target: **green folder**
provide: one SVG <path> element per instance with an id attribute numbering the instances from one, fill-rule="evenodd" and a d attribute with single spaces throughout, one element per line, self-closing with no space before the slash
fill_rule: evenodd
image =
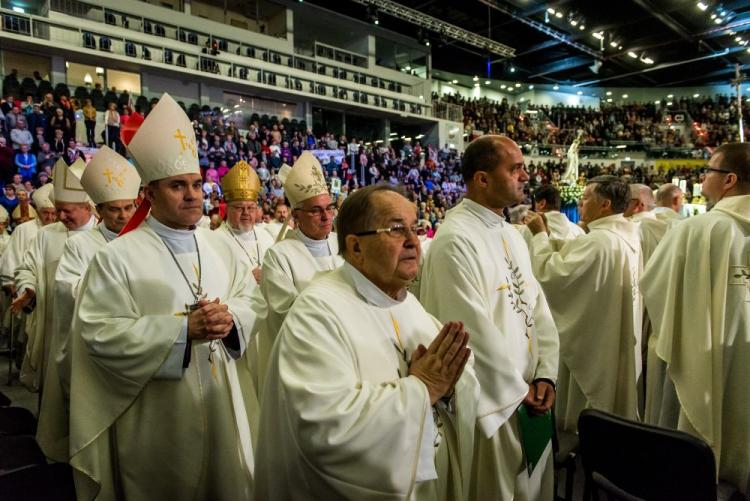
<path id="1" fill-rule="evenodd" d="M 534 415 L 530 414 L 525 405 L 521 405 L 518 410 L 520 432 L 522 445 L 527 467 L 527 471 L 530 477 L 552 437 L 553 431 L 552 413 L 549 411 L 542 415 Z"/>

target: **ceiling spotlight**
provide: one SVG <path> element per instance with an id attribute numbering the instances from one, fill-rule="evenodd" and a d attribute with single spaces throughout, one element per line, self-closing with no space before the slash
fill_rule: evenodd
<path id="1" fill-rule="evenodd" d="M 711 19 L 715 19 L 717 16 L 717 14 L 716 13 L 712 13 L 710 17 Z"/>
<path id="2" fill-rule="evenodd" d="M 600 40 L 603 40 L 604 36 L 604 32 L 602 31 L 598 31 L 600 32 L 595 32 L 592 34 L 594 38 L 596 38 Z"/>
<path id="3" fill-rule="evenodd" d="M 560 18 L 564 17 L 563 16 L 563 13 L 559 11 L 555 13 L 555 17 Z"/>
<path id="4" fill-rule="evenodd" d="M 607 91 L 606 94 L 607 96 L 611 96 L 612 94 L 612 92 L 611 91 Z"/>
<path id="5" fill-rule="evenodd" d="M 693 98 L 698 98 L 701 96 L 697 93 L 693 95 Z"/>
<path id="6" fill-rule="evenodd" d="M 667 95 L 668 100 L 669 99 L 672 99 L 673 98 L 673 94 L 671 94 Z"/>
<path id="7" fill-rule="evenodd" d="M 474 87 L 479 87 L 480 85 L 478 82 L 474 84 Z"/>
<path id="8" fill-rule="evenodd" d="M 647 56 L 642 56 L 641 61 L 646 64 L 648 64 L 650 65 L 654 63 L 654 60 L 651 58 Z"/>
<path id="9" fill-rule="evenodd" d="M 583 92 L 582 91 L 578 91 L 577 94 L 578 96 L 579 94 L 579 96 L 583 94 Z"/>
<path id="10" fill-rule="evenodd" d="M 636 59 L 638 58 L 638 56 L 635 52 L 631 51 L 629 51 L 628 54 L 629 57 Z"/>
<path id="11" fill-rule="evenodd" d="M 750 48 L 749 49 L 748 47 L 747 52 L 750 53 Z"/>
<path id="12" fill-rule="evenodd" d="M 503 83 L 500 87 L 501 89 L 505 89 L 507 86 L 504 84 Z"/>
<path id="13" fill-rule="evenodd" d="M 658 104 L 656 105 L 660 104 L 661 101 L 660 100 L 656 100 L 655 102 L 654 100 L 654 104 Z"/>
<path id="14" fill-rule="evenodd" d="M 578 22 L 576 19 L 572 19 L 568 22 L 574 27 L 577 26 Z"/>
<path id="15" fill-rule="evenodd" d="M 477 82 L 479 79 L 479 77 L 475 75 L 473 78 L 473 81 Z"/>
<path id="16" fill-rule="evenodd" d="M 514 66 L 510 66 L 509 71 L 511 72 L 509 73 L 514 73 L 516 70 Z"/>
<path id="17" fill-rule="evenodd" d="M 553 86 L 553 90 L 557 91 L 558 89 L 559 91 L 559 87 L 557 84 Z"/>
<path id="18" fill-rule="evenodd" d="M 534 85 L 532 84 L 533 85 L 529 85 L 528 88 L 529 90 L 533 90 L 534 89 Z"/>
<path id="19" fill-rule="evenodd" d="M 491 81 L 490 80 L 486 80 L 485 83 L 485 85 L 490 85 L 491 83 Z"/>
<path id="20" fill-rule="evenodd" d="M 674 102 L 670 101 L 666 103 L 668 107 L 669 106 L 671 106 L 674 104 L 672 103 Z"/>
<path id="21" fill-rule="evenodd" d="M 550 7 L 550 8 L 547 9 L 547 12 L 550 14 L 554 15 L 556 11 L 555 10 L 555 9 Z"/>
<path id="22" fill-rule="evenodd" d="M 715 24 L 721 24 L 723 20 L 720 18 L 718 17 L 714 19 Z"/>
<path id="23" fill-rule="evenodd" d="M 579 26 L 579 29 L 582 31 L 586 29 L 585 24 L 581 23 Z"/>
<path id="24" fill-rule="evenodd" d="M 379 25 L 379 20 L 378 11 L 376 7 L 372 4 L 367 6 L 367 16 L 369 21 L 376 25 Z"/>
<path id="25" fill-rule="evenodd" d="M 457 84 L 458 82 L 458 80 L 454 79 L 453 81 L 452 79 L 452 84 Z"/>
<path id="26" fill-rule="evenodd" d="M 627 99 L 628 98 L 628 94 L 623 94 L 622 97 L 623 99 Z"/>
<path id="27" fill-rule="evenodd" d="M 611 103 L 613 101 L 612 98 L 608 98 L 606 101 L 606 102 Z"/>
<path id="28" fill-rule="evenodd" d="M 611 41 L 610 43 L 610 47 L 614 48 L 618 46 L 618 43 L 615 41 Z"/>
<path id="29" fill-rule="evenodd" d="M 515 86 L 516 88 L 520 88 L 521 86 L 521 84 L 520 83 L 516 83 Z"/>
<path id="30" fill-rule="evenodd" d="M 707 4 L 702 1 L 700 1 L 697 3 L 697 7 L 702 11 L 703 11 L 707 10 L 708 6 Z"/>

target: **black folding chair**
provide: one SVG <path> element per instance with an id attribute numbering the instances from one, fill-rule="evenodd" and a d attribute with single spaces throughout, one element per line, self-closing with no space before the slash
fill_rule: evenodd
<path id="1" fill-rule="evenodd" d="M 3 501 L 75 501 L 76 497 L 71 467 L 65 463 L 54 463 L 52 464 L 43 464 L 21 469 L 8 474 L 0 475 L 0 491 Z"/>
<path id="2" fill-rule="evenodd" d="M 46 459 L 44 455 L 33 436 L 25 435 L 19 436 L 10 436 L 0 437 L 0 476 L 9 473 L 33 466 L 46 464 Z"/>
<path id="3" fill-rule="evenodd" d="M 30 411 L 21 407 L 0 407 L 0 437 L 4 436 L 35 435 L 36 431 L 37 423 L 36 419 Z"/>
<path id="4" fill-rule="evenodd" d="M 585 477 L 584 500 L 648 501 L 740 501 L 745 498 L 736 489 L 724 483 L 717 487 L 715 476 L 716 468 L 713 451 L 705 442 L 693 436 L 682 432 L 641 424 L 600 411 L 588 409 L 581 413 L 578 423 L 581 456 Z"/>

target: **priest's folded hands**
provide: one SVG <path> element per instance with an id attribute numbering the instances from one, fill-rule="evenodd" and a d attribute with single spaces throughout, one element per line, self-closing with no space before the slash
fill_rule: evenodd
<path id="1" fill-rule="evenodd" d="M 471 352 L 468 346 L 469 335 L 464 329 L 463 322 L 447 322 L 427 349 L 421 343 L 412 355 L 409 370 L 409 375 L 414 376 L 424 383 L 428 390 L 431 404 L 435 405 L 440 399 L 452 395 L 455 383 L 459 378 L 470 356 Z"/>
<path id="2" fill-rule="evenodd" d="M 212 301 L 202 300 L 196 303 L 196 308 L 188 314 L 188 338 L 195 340 L 213 340 L 225 338 L 231 332 L 233 324 L 233 319 L 228 310 L 228 306 L 219 302 L 221 301 L 217 298 Z"/>

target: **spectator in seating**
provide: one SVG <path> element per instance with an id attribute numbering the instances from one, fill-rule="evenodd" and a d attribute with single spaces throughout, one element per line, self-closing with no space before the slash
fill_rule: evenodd
<path id="1" fill-rule="evenodd" d="M 41 105 L 35 102 L 32 107 L 32 112 L 27 116 L 28 128 L 29 130 L 36 131 L 40 127 L 44 132 L 48 125 L 48 120 L 45 114 L 42 112 Z"/>
<path id="2" fill-rule="evenodd" d="M 6 112 L 5 115 L 6 126 L 8 130 L 12 130 L 16 128 L 17 120 L 18 118 L 24 116 L 20 112 L 19 106 L 12 104 L 10 111 Z M 12 99 L 10 102 L 13 103 Z"/>
<path id="3" fill-rule="evenodd" d="M 16 127 L 12 129 L 10 135 L 14 150 L 19 151 L 21 145 L 26 145 L 30 147 L 33 143 L 33 138 L 30 132 L 26 127 L 26 121 L 24 117 L 18 115 L 16 122 Z"/>
<path id="4" fill-rule="evenodd" d="M 16 153 L 14 162 L 18 172 L 21 176 L 23 181 L 31 180 L 36 174 L 36 170 L 37 160 L 34 154 L 30 153 L 30 147 L 26 144 L 22 144 L 18 153 Z"/>
<path id="5" fill-rule="evenodd" d="M 7 145 L 7 141 L 4 136 L 0 135 L 0 182 L 5 183 L 9 182 L 15 172 L 14 157 L 13 149 Z"/>
<path id="6" fill-rule="evenodd" d="M 89 147 L 96 147 L 95 135 L 95 131 L 97 112 L 90 99 L 86 99 L 85 104 L 83 108 L 84 122 L 86 129 L 86 133 L 87 143 Z"/>
<path id="7" fill-rule="evenodd" d="M 110 102 L 105 116 L 105 120 L 107 137 L 107 145 L 116 151 L 120 151 L 120 115 L 118 111 L 116 102 Z"/>
<path id="8" fill-rule="evenodd" d="M 16 191 L 16 195 L 17 194 L 19 190 L 23 189 L 23 183 L 21 175 L 19 173 L 15 173 L 12 177 L 12 179 L 11 183 L 14 187 Z"/>
<path id="9" fill-rule="evenodd" d="M 65 115 L 65 110 L 59 107 L 55 109 L 54 115 L 51 119 L 49 123 L 49 127 L 51 131 L 61 130 L 63 133 L 63 138 L 67 139 L 71 137 L 72 126 L 70 121 Z"/>
<path id="10" fill-rule="evenodd" d="M 58 157 L 66 153 L 67 146 L 64 139 L 62 130 L 59 129 L 54 131 L 54 136 L 53 140 L 51 144 L 51 149 Z"/>
<path id="11" fill-rule="evenodd" d="M 14 225 L 18 225 L 28 221 L 37 217 L 37 213 L 34 207 L 31 206 L 30 201 L 30 195 L 33 190 L 33 187 L 30 181 L 26 181 L 25 186 L 21 189 L 17 190 L 16 196 L 17 196 L 18 203 L 12 212 L 11 215 Z"/>
<path id="12" fill-rule="evenodd" d="M 41 144 L 40 150 L 37 156 L 37 171 L 43 171 L 45 167 L 50 166 L 48 167 L 52 168 L 59 157 L 56 153 L 51 150 L 50 144 L 45 142 Z"/>
<path id="13" fill-rule="evenodd" d="M 0 203 L 6 210 L 10 215 L 15 208 L 18 204 L 18 199 L 16 195 L 16 189 L 14 185 L 9 183 L 5 185 L 3 194 L 0 198 Z"/>
<path id="14" fill-rule="evenodd" d="M 68 142 L 68 147 L 66 153 L 66 161 L 68 165 L 72 165 L 78 158 L 84 158 L 82 153 L 77 147 L 76 139 L 72 138 Z"/>
<path id="15" fill-rule="evenodd" d="M 32 151 L 37 152 L 40 150 L 42 144 L 47 142 L 47 133 L 45 128 L 41 127 L 36 127 L 35 132 L 34 140 L 32 148 Z"/>

